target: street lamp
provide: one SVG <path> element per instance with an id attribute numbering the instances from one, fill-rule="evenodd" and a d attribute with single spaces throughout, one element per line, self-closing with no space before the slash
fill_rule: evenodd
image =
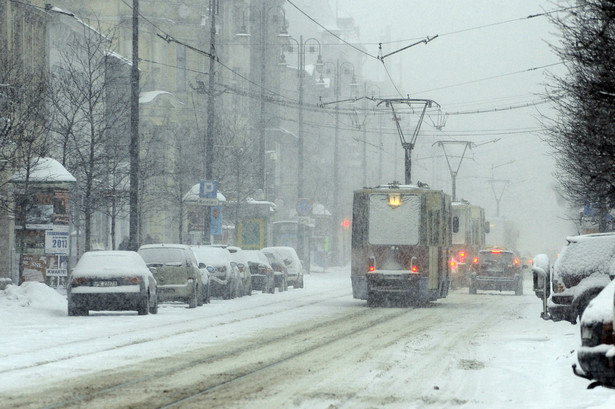
<path id="1" fill-rule="evenodd" d="M 335 82 L 335 126 L 334 149 L 333 162 L 334 166 L 333 185 L 333 206 L 332 227 L 331 231 L 332 235 L 332 249 L 334 253 L 337 252 L 338 246 L 337 242 L 339 225 L 339 147 L 339 103 L 341 92 L 341 79 L 343 73 L 352 75 L 350 85 L 351 95 L 355 95 L 358 85 L 356 79 L 354 66 L 348 62 L 340 62 L 338 59 L 335 64 L 328 62 L 323 62 L 320 73 L 320 84 L 324 84 L 324 80 L 322 74 L 324 67 L 328 65 L 332 66 L 335 70 L 334 74 Z"/>
<path id="2" fill-rule="evenodd" d="M 289 41 L 294 42 L 297 46 L 297 53 L 298 63 L 297 72 L 298 80 L 299 102 L 298 135 L 298 151 L 297 164 L 298 168 L 297 179 L 297 195 L 299 200 L 304 197 L 304 178 L 303 176 L 304 166 L 304 85 L 306 58 L 306 51 L 312 53 L 316 53 L 316 45 L 318 48 L 318 53 L 317 60 L 315 64 L 316 70 L 322 71 L 324 64 L 322 59 L 320 42 L 314 38 L 309 38 L 304 41 L 302 35 L 298 40 L 292 37 L 288 37 Z M 292 44 L 289 44 L 286 51 L 293 52 Z M 280 61 L 285 63 L 284 50 L 281 55 Z"/>
<path id="3" fill-rule="evenodd" d="M 288 37 L 286 26 L 285 10 L 279 6 L 273 6 L 267 7 L 267 3 L 263 1 L 262 10 L 255 6 L 246 6 L 242 12 L 242 25 L 239 32 L 235 35 L 239 37 L 250 37 L 246 23 L 246 12 L 249 12 L 250 20 L 254 20 L 260 22 L 260 91 L 259 146 L 259 156 L 258 179 L 262 187 L 263 192 L 266 192 L 265 179 L 265 168 L 266 164 L 265 143 L 266 138 L 265 133 L 265 89 L 267 85 L 266 78 L 266 62 L 269 60 L 266 58 L 267 30 L 269 23 L 269 17 L 273 23 L 280 23 L 280 13 L 282 17 L 280 33 L 279 31 L 278 37 Z M 270 16 L 272 11 L 275 12 Z"/>

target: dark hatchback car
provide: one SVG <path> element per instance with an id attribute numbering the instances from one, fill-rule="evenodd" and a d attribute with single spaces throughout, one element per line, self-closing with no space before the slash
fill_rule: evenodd
<path id="1" fill-rule="evenodd" d="M 140 316 L 150 313 L 156 314 L 158 309 L 157 290 L 157 283 L 144 261 L 136 252 L 128 251 L 91 251 L 83 254 L 76 266 L 71 272 L 67 288 L 68 310 L 68 316 L 88 315 L 90 310 L 99 311 L 113 311 L 136 310 Z"/>
<path id="2" fill-rule="evenodd" d="M 523 295 L 523 278 L 518 258 L 513 251 L 500 247 L 494 247 L 486 249 L 480 251 L 478 255 L 473 261 L 469 274 L 469 294 L 476 294 L 478 290 L 514 291 L 516 295 Z"/>
<path id="3" fill-rule="evenodd" d="M 609 387 L 615 387 L 615 335 L 613 328 L 615 309 L 614 305 L 615 281 L 612 281 L 591 301 L 583 313 L 580 324 L 581 341 L 582 343 L 577 352 L 577 357 L 581 370 L 573 364 L 573 370 L 576 375 L 594 381 L 589 387 L 601 385 Z"/>
<path id="4" fill-rule="evenodd" d="M 261 291 L 264 293 L 275 293 L 274 271 L 267 257 L 259 250 L 242 250 L 248 263 L 251 275 L 251 281 L 252 289 Z"/>

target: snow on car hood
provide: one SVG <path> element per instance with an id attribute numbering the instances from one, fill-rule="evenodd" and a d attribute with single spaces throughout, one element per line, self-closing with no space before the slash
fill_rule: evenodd
<path id="1" fill-rule="evenodd" d="M 604 287 L 608 285 L 611 281 L 608 275 L 603 274 L 599 273 L 595 273 L 581 280 L 578 285 L 567 289 L 557 295 L 563 296 L 570 295 L 575 297 L 581 294 L 587 290 L 593 288 L 600 287 Z"/>
<path id="2" fill-rule="evenodd" d="M 581 325 L 588 324 L 595 322 L 612 322 L 613 316 L 614 303 L 613 303 L 615 291 L 615 281 L 611 281 L 589 304 L 582 316 L 581 321 Z"/>

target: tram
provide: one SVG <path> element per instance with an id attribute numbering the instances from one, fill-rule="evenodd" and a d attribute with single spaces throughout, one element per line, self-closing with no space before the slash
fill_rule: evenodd
<path id="1" fill-rule="evenodd" d="M 467 274 L 472 261 L 485 246 L 486 242 L 486 233 L 489 233 L 489 224 L 485 219 L 485 212 L 483 208 L 472 204 L 464 200 L 452 202 L 452 256 L 450 261 L 451 267 L 451 278 L 453 286 L 456 287 L 469 284 Z"/>
<path id="2" fill-rule="evenodd" d="M 390 298 L 397 298 L 410 303 L 419 303 L 433 301 L 447 296 L 450 283 L 450 263 L 452 240 L 451 217 L 451 196 L 440 190 L 431 190 L 427 184 L 407 185 L 393 183 L 371 188 L 363 188 L 354 192 L 351 249 L 351 278 L 354 298 L 367 300 L 368 305 L 377 305 Z"/>

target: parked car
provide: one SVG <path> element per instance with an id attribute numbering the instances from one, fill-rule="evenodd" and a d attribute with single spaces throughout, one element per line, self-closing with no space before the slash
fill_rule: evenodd
<path id="1" fill-rule="evenodd" d="M 181 244 L 148 244 L 140 247 L 138 252 L 152 271 L 158 283 L 158 298 L 160 302 L 171 301 L 177 301 L 187 303 L 189 308 L 194 308 L 203 304 L 203 285 L 201 272 L 194 254 L 189 246 Z"/>
<path id="2" fill-rule="evenodd" d="M 611 281 L 589 304 L 583 313 L 580 322 L 581 347 L 577 349 L 577 360 L 582 370 L 577 369 L 576 365 L 573 365 L 573 370 L 576 375 L 595 381 L 589 387 L 601 385 L 615 387 L 615 335 L 613 328 L 615 310 L 614 306 L 615 286 L 615 281 Z"/>
<path id="3" fill-rule="evenodd" d="M 553 265 L 551 276 L 551 297 L 547 301 L 547 318 L 557 321 L 565 320 L 575 324 L 592 299 L 597 296 L 612 279 L 615 271 L 611 271 L 611 266 L 615 261 L 615 233 L 600 233 L 567 237 L 568 244 L 562 250 L 558 258 Z M 538 297 L 544 296 L 544 292 L 536 288 L 535 292 Z"/>
<path id="4" fill-rule="evenodd" d="M 248 263 L 248 260 L 245 255 L 243 250 L 239 247 L 235 246 L 228 246 L 227 249 L 230 253 L 231 257 L 231 263 L 232 267 L 236 269 L 237 274 L 242 282 L 243 295 L 252 295 L 252 282 L 250 270 Z"/>
<path id="5" fill-rule="evenodd" d="M 277 287 L 279 292 L 282 292 L 288 289 L 288 285 L 287 280 L 288 276 L 288 272 L 287 268 L 283 262 L 283 259 L 278 255 L 274 253 L 260 250 L 267 258 L 274 272 L 274 287 Z"/>
<path id="6" fill-rule="evenodd" d="M 91 251 L 83 254 L 70 275 L 67 288 L 68 310 L 68 316 L 88 315 L 90 310 L 98 311 L 107 310 L 115 311 L 136 310 L 139 315 L 156 314 L 158 309 L 157 283 L 153 275 L 140 255 L 133 251 Z"/>
<path id="7" fill-rule="evenodd" d="M 197 259 L 198 263 L 213 267 L 214 271 L 210 276 L 210 293 L 214 296 L 219 296 L 225 299 L 231 299 L 243 295 L 242 283 L 236 271 L 232 266 L 230 252 L 225 248 L 218 246 L 198 245 L 190 246 Z"/>
<path id="8" fill-rule="evenodd" d="M 294 248 L 285 246 L 278 246 L 274 247 L 268 247 L 261 249 L 265 253 L 270 253 L 274 254 L 276 258 L 281 260 L 287 270 L 287 284 L 291 285 L 295 288 L 303 288 L 303 277 L 304 273 L 302 264 Z"/>
<path id="9" fill-rule="evenodd" d="M 274 293 L 275 289 L 274 275 L 274 271 L 269 262 L 268 258 L 259 250 L 243 250 L 244 255 L 248 261 L 248 265 L 250 270 L 252 287 L 255 290 L 259 290 L 265 293 Z"/>
<path id="10" fill-rule="evenodd" d="M 486 249 L 481 250 L 478 255 L 474 259 L 469 274 L 470 278 L 469 291 L 470 294 L 476 294 L 478 290 L 485 290 L 514 291 L 516 295 L 523 295 L 523 278 L 519 261 L 514 252 L 503 247 L 491 247 Z"/>

